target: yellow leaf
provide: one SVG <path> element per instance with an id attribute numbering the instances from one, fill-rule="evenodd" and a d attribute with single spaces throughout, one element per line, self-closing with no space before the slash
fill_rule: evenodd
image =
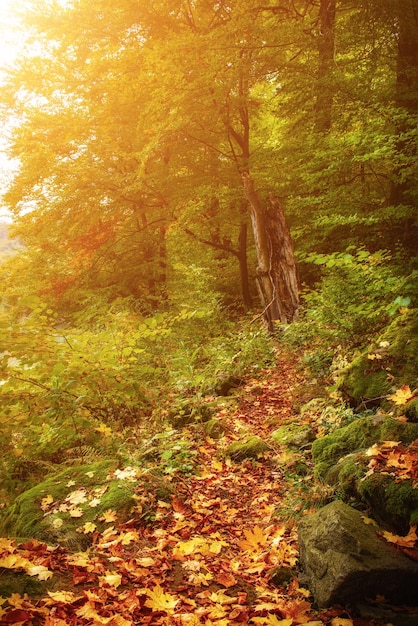
<path id="1" fill-rule="evenodd" d="M 164 592 L 161 586 L 157 584 L 153 590 L 147 589 L 146 592 L 149 598 L 145 603 L 146 606 L 150 608 L 154 611 L 159 611 L 172 612 L 178 603 L 179 599 L 169 594 Z"/>
<path id="2" fill-rule="evenodd" d="M 97 507 L 101 503 L 101 499 L 99 498 L 93 498 L 89 503 L 89 507 L 93 508 Z"/>
<path id="3" fill-rule="evenodd" d="M 88 471 L 90 472 L 86 472 L 85 475 L 90 478 L 93 478 L 95 474 L 93 471 Z"/>
<path id="4" fill-rule="evenodd" d="M 249 530 L 245 529 L 244 532 L 246 539 L 244 540 L 238 541 L 238 545 L 244 550 L 250 552 L 256 552 L 261 550 L 259 549 L 267 545 L 266 538 L 264 535 L 263 531 L 260 527 L 256 526 L 253 530 Z"/>
<path id="5" fill-rule="evenodd" d="M 364 515 L 361 516 L 361 517 L 363 521 L 366 525 L 372 525 L 377 527 L 378 525 L 374 520 Z"/>
<path id="6" fill-rule="evenodd" d="M 77 518 L 82 516 L 83 514 L 83 510 L 77 507 L 73 509 L 72 508 L 69 512 L 69 515 L 74 518 Z"/>
<path id="7" fill-rule="evenodd" d="M 394 393 L 386 397 L 391 400 L 397 405 L 401 405 L 405 404 L 413 397 L 413 393 L 408 385 L 404 385 Z"/>
<path id="8" fill-rule="evenodd" d="M 37 576 L 40 581 L 41 579 L 41 581 L 50 579 L 53 575 L 53 573 L 52 572 L 48 570 L 48 568 L 42 565 L 38 565 L 36 566 L 26 567 L 25 569 L 26 573 L 30 576 Z"/>
<path id="9" fill-rule="evenodd" d="M 109 523 L 113 522 L 117 520 L 117 515 L 116 511 L 109 509 L 107 509 L 99 519 L 99 521 L 105 521 L 103 522 Z"/>
<path id="10" fill-rule="evenodd" d="M 47 592 L 54 602 L 60 602 L 68 604 L 72 602 L 77 599 L 81 598 L 83 596 L 77 596 L 73 593 L 70 591 L 59 591 L 55 592 L 49 591 Z"/>
<path id="11" fill-rule="evenodd" d="M 100 577 L 100 581 L 104 582 L 111 586 L 115 588 L 119 587 L 122 581 L 122 577 L 120 574 L 113 572 L 108 572 L 110 571 L 106 572 L 105 576 Z"/>
<path id="12" fill-rule="evenodd" d="M 128 531 L 120 535 L 122 545 L 128 545 L 139 538 L 138 532 L 136 531 Z"/>
<path id="13" fill-rule="evenodd" d="M 54 499 L 52 496 L 53 495 L 48 495 L 42 499 L 41 502 L 41 508 L 43 511 L 47 511 L 50 507 L 51 504 L 53 503 Z"/>
<path id="14" fill-rule="evenodd" d="M 270 616 L 264 617 L 255 617 L 251 620 L 257 624 L 261 624 L 267 626 L 292 626 L 293 622 L 293 619 L 288 619 L 280 620 L 273 614 L 268 615 Z"/>
<path id="15" fill-rule="evenodd" d="M 111 436 L 113 431 L 112 430 L 110 427 L 103 423 L 100 423 L 98 427 L 95 430 L 100 433 L 102 434 L 106 437 L 110 437 Z"/>
<path id="16" fill-rule="evenodd" d="M 331 626 L 353 626 L 353 622 L 352 620 L 347 618 L 336 617 L 331 620 Z"/>
<path id="17" fill-rule="evenodd" d="M 87 502 L 87 496 L 85 490 L 81 488 L 70 493 L 65 499 L 66 502 L 68 502 L 73 505 L 76 505 Z"/>
<path id="18" fill-rule="evenodd" d="M 8 569 L 25 569 L 33 565 L 33 563 L 27 559 L 16 554 L 10 554 L 0 558 L 0 567 Z"/>
<path id="19" fill-rule="evenodd" d="M 84 534 L 88 534 L 94 532 L 95 528 L 96 530 L 96 526 L 94 523 L 90 522 L 86 522 L 81 528 Z"/>

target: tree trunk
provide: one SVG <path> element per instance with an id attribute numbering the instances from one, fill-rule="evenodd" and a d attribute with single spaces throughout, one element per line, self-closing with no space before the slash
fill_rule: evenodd
<path id="1" fill-rule="evenodd" d="M 250 292 L 247 256 L 247 222 L 242 222 L 239 235 L 239 247 L 238 256 L 240 272 L 242 295 L 244 306 L 249 309 L 252 305 L 252 300 Z"/>
<path id="2" fill-rule="evenodd" d="M 333 95 L 334 89 L 332 85 L 332 77 L 334 64 L 335 44 L 335 29 L 336 7 L 336 0 L 320 0 L 319 19 L 318 58 L 318 70 L 316 90 L 316 111 L 315 122 L 316 130 L 321 133 L 326 133 L 331 129 L 332 121 L 332 115 Z"/>
<path id="3" fill-rule="evenodd" d="M 404 0 L 398 6 L 398 35 L 396 89 L 396 106 L 403 110 L 408 117 L 412 118 L 418 114 L 418 29 L 416 0 Z M 410 192 L 416 188 L 416 180 L 405 175 L 406 167 L 395 167 L 393 174 L 390 197 L 390 203 L 395 206 L 401 204 L 415 204 Z M 417 153 L 416 143 L 402 139 L 412 127 L 404 120 L 398 124 L 398 134 L 397 151 L 407 157 L 409 161 L 416 159 Z"/>
<path id="4" fill-rule="evenodd" d="M 282 210 L 277 199 L 270 197 L 271 206 L 267 208 L 261 201 L 258 193 L 255 189 L 253 181 L 246 172 L 242 176 L 245 193 L 249 203 L 258 261 L 257 274 L 257 286 L 263 308 L 263 315 L 269 330 L 274 333 L 276 322 L 289 323 L 295 321 L 298 316 L 299 302 L 297 272 L 293 246 L 289 230 Z"/>

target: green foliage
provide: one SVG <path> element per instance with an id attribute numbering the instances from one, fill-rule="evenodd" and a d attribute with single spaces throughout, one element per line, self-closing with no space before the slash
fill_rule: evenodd
<path id="1" fill-rule="evenodd" d="M 334 358 L 338 353 L 348 355 L 355 349 L 363 346 L 380 332 L 400 310 L 411 303 L 416 295 L 416 282 L 418 273 L 415 271 L 405 277 L 394 264 L 388 252 L 382 251 L 371 253 L 364 249 L 354 252 L 349 249 L 345 252 L 330 255 L 318 254 L 310 254 L 305 257 L 305 261 L 323 267 L 324 276 L 316 289 L 307 290 L 304 294 L 305 307 L 300 321 L 287 330 L 283 340 L 290 345 L 302 345 L 305 349 L 305 362 L 315 374 L 323 375 L 328 373 Z"/>

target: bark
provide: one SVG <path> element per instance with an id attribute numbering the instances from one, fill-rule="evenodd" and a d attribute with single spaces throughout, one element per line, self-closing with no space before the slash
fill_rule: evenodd
<path id="1" fill-rule="evenodd" d="M 263 308 L 263 315 L 268 328 L 272 332 L 274 332 L 276 322 L 290 323 L 296 320 L 298 316 L 299 302 L 297 272 L 293 246 L 289 230 L 283 212 L 277 199 L 270 196 L 270 208 L 263 204 L 251 178 L 248 174 L 244 172 L 242 176 L 245 193 L 249 204 L 258 262 L 257 273 L 257 286 Z"/>
<path id="2" fill-rule="evenodd" d="M 397 55 L 396 96 L 396 105 L 410 116 L 416 116 L 418 111 L 418 8 L 416 0 L 406 0 L 399 4 L 399 12 L 398 19 L 399 25 Z M 403 168 L 395 168 L 391 186 L 390 201 L 391 205 L 414 203 L 409 193 L 416 185 L 415 180 L 405 177 Z M 397 151 L 412 160 L 417 156 L 416 144 L 404 141 L 402 137 L 407 129 L 407 124 L 401 122 L 397 130 L 399 137 L 397 144 Z"/>
<path id="3" fill-rule="evenodd" d="M 316 106 L 316 116 L 315 123 L 317 131 L 321 133 L 326 133 L 331 129 L 332 121 L 333 87 L 331 83 L 333 71 L 335 48 L 335 29 L 336 7 L 336 0 L 320 0 L 319 19 L 319 23 L 320 29 L 318 41 L 318 68 Z"/>

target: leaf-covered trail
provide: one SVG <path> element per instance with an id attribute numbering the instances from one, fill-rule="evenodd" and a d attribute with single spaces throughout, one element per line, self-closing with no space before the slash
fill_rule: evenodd
<path id="1" fill-rule="evenodd" d="M 290 488 L 280 462 L 279 450 L 271 449 L 257 459 L 234 462 L 224 452 L 228 444 L 246 435 L 259 435 L 266 440 L 269 433 L 292 415 L 292 386 L 296 379 L 295 373 L 289 365 L 269 371 L 267 380 L 250 382 L 243 391 L 239 408 L 232 414 L 219 414 L 225 427 L 225 436 L 216 441 L 201 435 L 197 439 L 196 475 L 188 476 L 177 474 L 172 477 L 173 495 L 156 503 L 156 520 L 146 523 L 140 513 L 146 509 L 153 494 L 137 489 L 137 511 L 127 523 L 118 526 L 110 512 L 107 529 L 100 533 L 91 529 L 94 545 L 84 553 L 70 554 L 61 548 L 51 548 L 34 541 L 17 547 L 11 542 L 1 545 L 12 557 L 30 559 L 34 566 L 60 576 L 68 583 L 36 601 L 17 596 L 4 602 L 0 612 L 3 624 L 15 623 L 52 626 L 71 624 L 126 626 L 137 624 L 210 625 L 258 624 L 291 626 L 315 621 L 316 626 L 330 623 L 339 611 L 329 611 L 318 614 L 312 607 L 307 590 L 300 588 L 295 573 L 298 555 L 296 527 L 290 514 L 285 520 L 277 516 L 276 510 Z"/>

